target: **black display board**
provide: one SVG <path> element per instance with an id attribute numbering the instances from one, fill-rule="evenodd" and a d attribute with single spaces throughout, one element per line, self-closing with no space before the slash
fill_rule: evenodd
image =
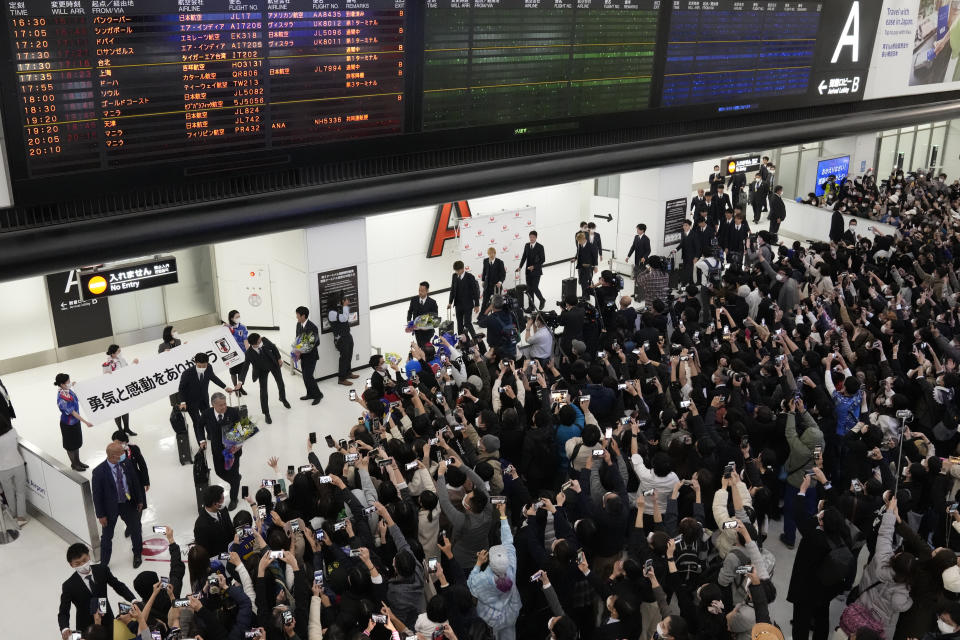
<path id="1" fill-rule="evenodd" d="M 83 271 L 80 276 L 82 294 L 85 299 L 105 298 L 109 296 L 138 291 L 179 282 L 176 259 L 170 256 L 151 260 L 125 264 L 88 271 Z"/>
<path id="2" fill-rule="evenodd" d="M 93 299 L 83 299 L 80 292 L 80 278 L 77 270 L 49 274 L 45 277 L 58 347 L 65 347 L 113 335 L 108 301 Z"/>
<path id="3" fill-rule="evenodd" d="M 685 198 L 666 200 L 665 207 L 664 232 L 664 246 L 668 246 L 680 243 L 682 228 L 682 224 L 685 219 L 688 208 L 688 200 Z"/>
<path id="4" fill-rule="evenodd" d="M 358 279 L 356 266 L 344 268 L 327 271 L 318 273 L 318 284 L 321 318 L 320 323 L 321 333 L 328 333 L 333 331 L 329 318 L 329 313 L 332 309 L 338 313 L 342 312 L 342 307 L 330 305 L 330 296 L 335 295 L 339 298 L 343 296 L 348 297 L 351 303 L 350 308 L 350 326 L 359 326 L 358 311 Z"/>
<path id="5" fill-rule="evenodd" d="M 16 0 L 2 3 L 6 29 L 0 29 L 0 86 L 15 203 L 25 205 L 64 199 L 76 195 L 162 184 L 181 185 L 218 175 L 228 178 L 333 159 L 344 162 L 538 136 L 591 133 L 632 126 L 862 99 L 882 0 L 833 0 L 826 2 L 775 0 L 127 0 Z M 859 17 L 855 35 L 845 19 L 855 5 Z M 349 170 L 333 180 L 350 179 Z M 840 46 L 852 37 L 856 46 Z"/>

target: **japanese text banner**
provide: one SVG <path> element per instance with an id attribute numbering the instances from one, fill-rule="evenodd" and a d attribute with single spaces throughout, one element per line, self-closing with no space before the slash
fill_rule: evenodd
<path id="1" fill-rule="evenodd" d="M 177 392 L 181 377 L 185 371 L 193 369 L 193 357 L 201 351 L 209 356 L 211 366 L 216 370 L 222 370 L 240 363 L 244 358 L 229 330 L 222 325 L 192 337 L 189 344 L 184 344 L 138 364 L 120 368 L 107 375 L 102 375 L 77 382 L 74 390 L 78 396 L 81 413 L 94 424 L 104 422 L 161 399 L 167 399 L 170 394 Z"/>

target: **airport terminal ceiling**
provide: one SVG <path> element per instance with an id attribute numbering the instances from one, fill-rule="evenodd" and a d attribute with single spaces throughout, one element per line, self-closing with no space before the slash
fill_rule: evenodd
<path id="1" fill-rule="evenodd" d="M 0 89 L 14 209 L 5 213 L 0 230 L 17 232 L 43 226 L 174 207 L 200 215 L 208 204 L 222 211 L 231 199 L 249 201 L 259 195 L 314 199 L 318 212 L 338 203 L 369 211 L 370 189 L 404 183 L 393 204 L 437 197 L 439 179 L 477 192 L 499 187 L 469 184 L 479 168 L 511 170 L 510 187 L 547 182 L 533 173 L 561 160 L 578 166 L 567 172 L 547 169 L 554 181 L 650 164 L 654 157 L 643 143 L 702 139 L 729 148 L 760 132 L 783 143 L 801 140 L 798 124 L 820 117 L 825 125 L 808 130 L 802 139 L 821 139 L 829 124 L 867 112 L 942 119 L 957 114 L 950 101 L 960 96 L 960 65 L 947 44 L 956 22 L 955 0 L 832 0 L 828 2 L 713 0 L 3 0 L 6 29 L 0 30 Z M 691 156 L 697 143 L 686 154 L 678 147 L 669 161 Z"/>

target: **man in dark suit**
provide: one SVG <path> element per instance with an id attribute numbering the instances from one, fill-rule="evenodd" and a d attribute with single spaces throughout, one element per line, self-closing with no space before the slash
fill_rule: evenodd
<path id="1" fill-rule="evenodd" d="M 138 568 L 142 563 L 142 547 L 141 512 L 145 502 L 145 493 L 138 476 L 129 460 L 122 460 L 125 451 L 120 443 L 112 442 L 106 448 L 107 459 L 94 468 L 92 474 L 92 491 L 95 513 L 101 525 L 101 555 L 100 560 L 103 565 L 108 565 L 112 554 L 112 540 L 117 519 L 121 517 L 130 533 L 134 557 L 133 567 Z"/>
<path id="2" fill-rule="evenodd" d="M 728 262 L 742 264 L 750 229 L 744 218 L 742 211 L 739 208 L 735 211 L 733 224 L 729 228 L 727 232 L 727 254 Z"/>
<path id="3" fill-rule="evenodd" d="M 753 214 L 753 221 L 755 224 L 760 223 L 761 213 L 766 204 L 767 198 L 767 185 L 763 178 L 763 174 L 759 172 L 754 175 L 754 180 L 749 186 L 749 199 Z"/>
<path id="4" fill-rule="evenodd" d="M 706 209 L 706 199 L 704 193 L 704 189 L 700 188 L 697 192 L 697 196 L 694 196 L 691 200 L 691 204 L 690 213 L 696 214 L 700 211 Z"/>
<path id="5" fill-rule="evenodd" d="M 207 439 L 200 443 L 201 449 L 205 449 L 209 441 L 212 454 L 214 470 L 217 476 L 230 484 L 230 502 L 227 510 L 236 509 L 241 480 L 240 468 L 240 458 L 242 451 L 239 447 L 234 453 L 234 460 L 230 469 L 225 469 L 224 448 L 222 437 L 224 431 L 228 430 L 240 420 L 240 414 L 237 408 L 227 406 L 226 397 L 220 393 L 214 393 L 211 398 L 212 407 L 203 412 L 201 419 Z"/>
<path id="6" fill-rule="evenodd" d="M 223 381 L 216 376 L 209 364 L 209 356 L 205 353 L 197 353 L 194 358 L 195 367 L 184 371 L 181 375 L 179 383 L 180 410 L 186 410 L 190 416 L 198 443 L 204 439 L 202 427 L 200 423 L 200 413 L 209 407 L 209 395 L 208 386 L 210 382 L 231 393 L 235 388 L 228 388 Z"/>
<path id="7" fill-rule="evenodd" d="M 463 262 L 458 260 L 453 265 L 454 273 L 452 277 L 450 292 L 447 309 L 454 307 L 458 332 L 476 338 L 476 333 L 472 323 L 472 314 L 480 311 L 480 305 L 479 288 L 475 277 L 470 273 L 466 271 Z"/>
<path id="8" fill-rule="evenodd" d="M 303 335 L 313 335 L 315 348 L 305 353 L 300 353 L 299 357 L 306 394 L 300 400 L 312 400 L 313 405 L 317 405 L 324 396 L 319 389 L 314 375 L 315 367 L 319 359 L 318 350 L 320 332 L 315 324 L 308 319 L 309 311 L 305 306 L 301 306 L 296 309 L 297 324 L 295 331 L 295 337 L 298 342 Z"/>
<path id="9" fill-rule="evenodd" d="M 713 199 L 713 203 L 714 207 L 717 212 L 716 223 L 718 223 L 724 219 L 724 213 L 728 211 L 733 212 L 733 207 L 729 195 L 725 192 L 723 184 L 719 184 L 717 189 L 717 193 Z"/>
<path id="10" fill-rule="evenodd" d="M 282 360 L 279 350 L 272 342 L 256 333 L 251 333 L 248 337 L 249 347 L 246 352 L 246 360 L 252 370 L 252 379 L 255 383 L 259 380 L 261 409 L 267 424 L 272 424 L 272 419 L 269 412 L 268 395 L 268 385 L 269 375 L 273 375 L 277 385 L 280 399 L 285 408 L 291 409 L 285 395 L 285 386 L 281 374 Z"/>
<path id="11" fill-rule="evenodd" d="M 599 233 L 596 232 L 596 223 L 590 221 L 587 225 L 587 230 L 586 234 L 588 243 L 593 244 L 596 248 L 598 259 L 602 259 L 602 241 Z"/>
<path id="12" fill-rule="evenodd" d="M 736 172 L 728 176 L 727 185 L 730 189 L 731 196 L 734 207 L 740 206 L 741 194 L 746 185 L 746 177 L 745 172 Z"/>
<path id="13" fill-rule="evenodd" d="M 487 251 L 488 257 L 483 263 L 481 281 L 483 290 L 482 307 L 486 309 L 492 296 L 500 292 L 506 276 L 505 266 L 502 260 L 496 257 L 496 248 L 490 247 Z"/>
<path id="14" fill-rule="evenodd" d="M 635 267 L 639 267 L 646 264 L 651 252 L 651 247 L 649 238 L 645 233 L 647 228 L 646 225 L 641 223 L 636 226 L 636 233 L 627 256 L 628 260 L 633 255 L 635 262 Z"/>
<path id="15" fill-rule="evenodd" d="M 724 178 L 719 165 L 714 165 L 713 172 L 709 175 L 708 182 L 710 186 L 710 193 L 716 194 L 718 190 L 718 187 L 722 186 L 724 182 Z"/>
<path id="16" fill-rule="evenodd" d="M 598 257 L 595 246 L 588 243 L 585 234 L 578 234 L 577 252 L 575 258 L 570 262 L 575 262 L 578 275 L 578 279 L 582 292 L 582 298 L 588 298 L 592 284 L 592 275 L 598 271 Z"/>
<path id="17" fill-rule="evenodd" d="M 427 314 L 431 314 L 439 316 L 438 306 L 435 300 L 429 297 L 429 284 L 426 280 L 419 283 L 418 296 L 411 298 L 408 308 L 407 315 L 407 323 L 422 315 Z M 434 329 L 430 329 L 414 331 L 417 344 L 421 347 L 430 341 L 434 334 Z"/>
<path id="18" fill-rule="evenodd" d="M 768 216 L 769 223 L 769 232 L 775 236 L 773 241 L 776 241 L 776 234 L 778 233 L 780 225 L 786 216 L 785 204 L 782 198 L 783 186 L 777 185 L 774 189 L 769 201 L 770 209 Z"/>
<path id="19" fill-rule="evenodd" d="M 828 236 L 831 242 L 838 243 L 843 239 L 845 220 L 839 206 L 834 209 L 831 220 L 831 224 Z"/>
<path id="20" fill-rule="evenodd" d="M 534 297 L 539 298 L 539 309 L 543 309 L 545 305 L 545 299 L 539 289 L 539 282 L 542 275 L 542 269 L 545 262 L 545 252 L 543 246 L 537 243 L 538 235 L 536 231 L 531 231 L 529 235 L 529 242 L 525 247 L 517 271 L 522 270 L 526 264 L 525 279 L 529 301 L 529 311 L 534 310 Z"/>
<path id="21" fill-rule="evenodd" d="M 681 253 L 680 282 L 686 284 L 692 282 L 692 277 L 693 263 L 698 256 L 697 251 L 697 241 L 692 230 L 690 220 L 683 220 L 680 242 L 677 250 Z"/>
<path id="22" fill-rule="evenodd" d="M 718 243 L 723 250 L 728 249 L 728 237 L 729 229 L 733 227 L 734 222 L 733 213 L 732 211 L 726 211 L 718 225 L 717 234 Z"/>
<path id="23" fill-rule="evenodd" d="M 69 564 L 75 571 L 62 583 L 58 619 L 59 628 L 63 639 L 67 640 L 73 629 L 85 634 L 88 627 L 94 623 L 93 609 L 97 606 L 99 599 L 107 599 L 107 586 L 111 587 L 122 599 L 132 603 L 136 598 L 135 594 L 123 583 L 115 577 L 105 563 L 91 564 L 89 547 L 82 543 L 74 543 L 67 548 L 66 558 Z M 112 628 L 113 613 L 108 601 L 106 607 L 106 614 L 101 615 L 101 625 L 106 629 Z M 71 630 L 70 623 L 70 606 L 76 607 L 75 626 Z"/>
<path id="24" fill-rule="evenodd" d="M 216 485 L 211 485 L 204 489 L 202 496 L 203 510 L 198 516 L 194 525 L 194 534 L 195 544 L 204 548 L 212 559 L 221 553 L 226 552 L 230 543 L 234 539 L 235 531 L 228 511 L 224 506 L 224 490 L 222 486 Z"/>

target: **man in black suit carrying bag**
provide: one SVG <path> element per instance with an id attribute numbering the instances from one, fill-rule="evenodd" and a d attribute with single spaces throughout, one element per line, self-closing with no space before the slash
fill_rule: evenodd
<path id="1" fill-rule="evenodd" d="M 539 282 L 541 278 L 543 266 L 545 262 L 545 252 L 543 246 L 537 243 L 538 235 L 536 231 L 531 231 L 529 235 L 529 243 L 525 246 L 517 271 L 524 269 L 525 279 L 529 301 L 529 312 L 534 310 L 534 298 L 539 299 L 539 309 L 543 309 L 545 305 L 545 299 L 539 288 Z"/>
<path id="2" fill-rule="evenodd" d="M 281 402 L 285 408 L 290 409 L 290 405 L 285 396 L 285 386 L 281 374 L 282 360 L 279 350 L 272 342 L 256 333 L 251 333 L 248 337 L 249 347 L 246 352 L 246 360 L 252 370 L 252 380 L 260 384 L 260 394 L 261 410 L 267 424 L 272 424 L 272 419 L 269 412 L 268 393 L 268 377 L 272 374 L 276 382 Z"/>
<path id="3" fill-rule="evenodd" d="M 194 532 L 195 544 L 203 547 L 211 558 L 215 557 L 221 553 L 226 552 L 235 535 L 235 531 L 229 513 L 228 509 L 224 508 L 224 490 L 222 486 L 216 485 L 211 485 L 204 490 L 202 497 L 204 509 L 198 516 L 194 525 Z"/>
<path id="4" fill-rule="evenodd" d="M 300 306 L 296 310 L 297 323 L 295 333 L 296 340 L 299 342 L 304 335 L 313 335 L 314 348 L 306 352 L 300 352 L 299 357 L 306 394 L 300 400 L 312 400 L 313 405 L 317 405 L 324 396 L 319 389 L 314 374 L 315 368 L 319 358 L 317 347 L 320 332 L 315 324 L 308 319 L 309 311 L 306 307 Z"/>
<path id="5" fill-rule="evenodd" d="M 628 260 L 633 254 L 635 262 L 635 272 L 641 266 L 646 264 L 651 252 L 650 238 L 645 233 L 647 229 L 646 225 L 641 223 L 636 226 L 636 234 L 633 239 L 632 245 L 627 256 Z"/>
<path id="6" fill-rule="evenodd" d="M 458 332 L 476 338 L 476 333 L 472 323 L 472 315 L 479 312 L 480 306 L 479 288 L 475 277 L 470 273 L 466 272 L 463 262 L 458 260 L 453 265 L 454 273 L 452 279 L 449 299 L 447 309 L 454 307 Z"/>
<path id="7" fill-rule="evenodd" d="M 496 248 L 490 247 L 487 251 L 488 257 L 483 263 L 481 281 L 483 288 L 482 306 L 485 310 L 489 305 L 490 298 L 495 294 L 500 293 L 506 276 L 505 266 L 502 260 L 496 257 Z"/>
<path id="8" fill-rule="evenodd" d="M 124 449 L 119 442 L 111 442 L 106 449 L 107 459 L 94 468 L 92 474 L 92 495 L 96 515 L 101 525 L 101 562 L 104 566 L 109 565 L 112 553 L 112 541 L 117 518 L 122 519 L 130 533 L 134 557 L 132 566 L 137 569 L 142 563 L 142 543 L 141 512 L 146 500 L 144 491 L 137 474 L 130 461 L 124 459 Z"/>
<path id="9" fill-rule="evenodd" d="M 749 199 L 753 214 L 753 221 L 755 224 L 760 222 L 761 214 L 762 210 L 766 205 L 768 190 L 767 184 L 764 180 L 762 174 L 759 172 L 755 174 L 754 180 L 749 186 Z"/>
<path id="10" fill-rule="evenodd" d="M 205 353 L 197 353 L 194 358 L 195 367 L 184 371 L 180 378 L 178 391 L 180 399 L 180 410 L 186 410 L 190 416 L 198 443 L 204 439 L 203 431 L 200 422 L 200 413 L 209 407 L 209 393 L 208 388 L 210 381 L 228 393 L 234 391 L 233 387 L 226 387 L 225 383 L 215 375 L 209 364 L 209 356 Z"/>
<path id="11" fill-rule="evenodd" d="M 595 245 L 588 243 L 584 234 L 578 234 L 577 239 L 578 240 L 576 257 L 571 261 L 576 263 L 578 278 L 582 291 L 582 298 L 589 298 L 593 274 L 598 271 L 598 256 Z"/>
<path id="12" fill-rule="evenodd" d="M 137 597 L 127 586 L 114 576 L 106 564 L 91 564 L 90 550 L 84 543 L 74 543 L 69 546 L 66 553 L 66 559 L 75 572 L 62 583 L 58 619 L 59 626 L 63 640 L 68 640 L 73 630 L 85 634 L 87 630 L 95 621 L 93 613 L 99 606 L 100 599 L 106 600 L 105 613 L 101 613 L 101 625 L 106 629 L 112 629 L 113 614 L 107 599 L 107 586 L 111 587 L 123 599 L 132 603 Z M 71 630 L 70 623 L 70 606 L 76 607 L 75 626 Z"/>
<path id="13" fill-rule="evenodd" d="M 419 282 L 418 295 L 410 299 L 407 314 L 407 322 L 411 322 L 418 317 L 425 314 L 431 314 L 439 316 L 438 306 L 435 300 L 429 297 L 429 284 L 427 281 Z M 417 344 L 421 347 L 429 342 L 435 333 L 434 328 L 422 330 L 415 330 L 414 333 Z"/>
<path id="14" fill-rule="evenodd" d="M 241 480 L 240 467 L 240 458 L 242 451 L 239 447 L 234 453 L 234 459 L 230 469 L 225 468 L 223 433 L 233 427 L 241 418 L 239 409 L 227 406 L 226 397 L 221 393 L 214 393 L 211 398 L 212 407 L 204 411 L 201 418 L 207 439 L 200 443 L 201 449 L 206 449 L 208 442 L 212 453 L 214 470 L 217 476 L 230 484 L 230 502 L 227 510 L 236 509 Z"/>

